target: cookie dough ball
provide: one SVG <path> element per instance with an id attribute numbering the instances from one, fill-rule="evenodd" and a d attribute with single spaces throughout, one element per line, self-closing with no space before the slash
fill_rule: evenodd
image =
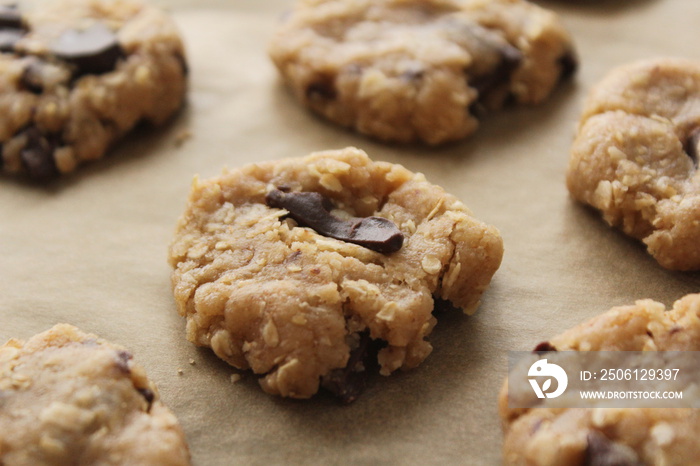
<path id="1" fill-rule="evenodd" d="M 262 375 L 260 382 L 265 391 L 287 397 L 308 398 L 317 392 L 321 380 L 334 391 L 343 392 L 346 377 L 377 361 L 384 376 L 400 368 L 415 368 L 433 349 L 426 339 L 435 325 L 434 298 L 448 301 L 472 314 L 502 259 L 502 240 L 497 230 L 477 220 L 465 206 L 453 196 L 400 165 L 372 161 L 360 149 L 348 149 L 316 153 L 309 156 L 251 165 L 205 181 L 195 179 L 185 213 L 181 218 L 170 250 L 175 298 L 180 314 L 187 318 L 187 338 L 195 344 L 209 347 L 232 366 Z M 362 354 L 374 343 L 379 355 L 368 360 Z"/>
<path id="2" fill-rule="evenodd" d="M 601 211 L 606 222 L 645 243 L 650 254 L 665 268 L 686 271 L 700 269 L 700 175 L 697 169 L 700 134 L 700 62 L 683 59 L 662 58 L 632 63 L 615 69 L 594 88 L 589 95 L 572 149 L 567 176 L 568 188 L 574 198 Z"/>
<path id="3" fill-rule="evenodd" d="M 0 115 L 0 170 L 10 174 L 22 174 L 36 180 L 44 181 L 72 171 L 85 162 L 101 158 L 112 144 L 141 122 L 158 125 L 164 122 L 182 105 L 186 87 L 186 68 L 183 45 L 173 22 L 161 11 L 135 0 L 63 0 L 35 1 L 23 0 L 12 6 L 0 6 Z"/>
<path id="4" fill-rule="evenodd" d="M 575 71 L 577 61 L 570 36 L 554 13 L 522 0 L 308 0 L 302 0 L 286 18 L 272 40 L 270 54 L 287 84 L 303 104 L 334 122 L 382 140 L 406 143 L 416 141 L 438 144 L 467 137 L 477 129 L 479 114 L 503 107 L 506 103 L 537 104 L 544 100 L 562 79 Z"/>
<path id="5" fill-rule="evenodd" d="M 700 410 L 687 408 L 666 409 L 652 408 L 516 409 L 508 408 L 506 384 L 498 401 L 505 432 L 504 449 L 504 464 L 527 466 L 563 465 L 577 466 L 592 465 L 682 465 L 696 464 L 700 454 L 700 445 L 697 441 L 697 433 L 700 428 Z M 700 351 L 700 294 L 692 294 L 674 303 L 673 309 L 667 311 L 663 304 L 649 300 L 641 300 L 630 306 L 617 307 L 538 346 L 537 351 Z"/>
<path id="6" fill-rule="evenodd" d="M 164 406 L 153 383 L 148 380 L 142 367 L 135 363 L 128 351 L 69 325 L 61 324 L 24 342 L 12 339 L 0 348 L 0 464 L 7 465 L 153 465 L 190 465 L 189 453 L 182 430 L 172 412 Z"/>

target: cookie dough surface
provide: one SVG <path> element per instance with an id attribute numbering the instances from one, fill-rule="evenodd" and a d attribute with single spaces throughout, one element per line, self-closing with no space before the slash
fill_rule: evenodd
<path id="1" fill-rule="evenodd" d="M 129 352 L 69 325 L 60 324 L 25 341 L 12 339 L 0 348 L 0 463 L 7 466 L 26 465 L 188 465 L 189 453 L 183 433 L 175 417 L 160 401 L 156 388 L 147 378 L 143 368 L 134 362 Z"/>
<path id="2" fill-rule="evenodd" d="M 504 463 L 512 465 L 679 465 L 695 464 L 700 455 L 697 433 L 700 428 L 700 412 L 696 409 L 607 408 L 563 409 L 540 408 L 525 410 L 508 408 L 506 386 L 499 399 L 505 434 L 504 447 Z M 640 300 L 634 305 L 615 308 L 538 346 L 537 350 L 567 351 L 700 351 L 700 294 L 694 294 L 677 301 L 669 311 L 663 304 L 650 300 Z"/>
<path id="3" fill-rule="evenodd" d="M 698 170 L 698 146 L 700 139 L 700 62 L 671 58 L 640 61 L 614 70 L 593 89 L 588 97 L 573 147 L 567 177 L 568 187 L 573 197 L 600 210 L 608 223 L 643 241 L 651 255 L 665 268 L 676 270 L 699 270 L 700 266 L 700 177 Z"/>
<path id="4" fill-rule="evenodd" d="M 463 138 L 474 132 L 478 125 L 477 114 L 500 108 L 506 103 L 535 104 L 544 100 L 561 79 L 575 71 L 576 59 L 570 37 L 555 14 L 522 0 L 302 0 L 284 20 L 271 43 L 270 54 L 287 84 L 302 103 L 333 122 L 385 141 L 407 142 L 418 141 L 435 144 Z"/>
<path id="5" fill-rule="evenodd" d="M 33 1 L 25 0 L 12 7 L 0 6 L 0 125 L 0 168 L 8 174 L 23 174 L 38 180 L 46 180 L 73 171 L 82 163 L 101 158 L 112 144 L 139 123 L 161 124 L 181 107 L 186 89 L 186 69 L 183 46 L 174 23 L 160 10 L 143 4 L 138 0 L 67 0 Z"/>
<path id="6" fill-rule="evenodd" d="M 187 318 L 187 338 L 196 344 L 211 347 L 217 355 L 235 367 L 264 375 L 260 382 L 265 392 L 304 399 L 317 392 L 321 379 L 333 379 L 334 370 L 347 368 L 352 350 L 367 343 L 365 336 L 384 344 L 377 357 L 383 375 L 399 369 L 416 367 L 433 349 L 426 339 L 435 325 L 433 296 L 449 301 L 471 314 L 501 262 L 503 249 L 499 231 L 475 219 L 467 208 L 455 197 L 399 165 L 371 161 L 363 151 L 352 148 L 342 150 L 316 153 L 306 157 L 262 163 L 224 172 L 220 177 L 204 181 L 196 179 L 170 251 L 175 299 L 180 313 Z M 266 195 L 276 188 L 289 192 L 313 192 L 322 194 L 335 205 L 334 214 L 339 218 L 376 216 L 391 220 L 404 235 L 403 246 L 396 252 L 386 254 L 317 233 L 287 217 L 287 210 L 266 206 Z"/>

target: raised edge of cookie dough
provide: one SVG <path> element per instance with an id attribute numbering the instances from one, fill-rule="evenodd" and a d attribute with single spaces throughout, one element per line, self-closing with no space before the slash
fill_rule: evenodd
<path id="1" fill-rule="evenodd" d="M 429 144 L 439 144 L 464 138 L 476 131 L 479 116 L 509 103 L 534 104 L 542 102 L 562 79 L 569 77 L 577 68 L 577 59 L 571 38 L 556 14 L 523 0 L 302 0 L 285 18 L 271 41 L 269 53 L 284 79 L 298 100 L 315 112 L 340 125 L 381 140 L 405 143 L 419 141 Z"/>
<path id="2" fill-rule="evenodd" d="M 700 455 L 700 445 L 697 441 L 697 433 L 700 428 L 700 410 L 690 408 L 599 408 L 569 409 L 558 408 L 508 409 L 506 382 L 499 397 L 499 409 L 505 433 L 503 454 L 504 464 L 534 466 L 557 465 L 579 466 L 594 465 L 621 465 L 630 466 L 657 465 L 682 466 L 696 463 Z M 649 299 L 637 301 L 634 305 L 617 307 L 537 346 L 535 351 L 700 351 L 700 294 L 691 294 L 675 302 L 670 311 L 662 304 Z"/>
<path id="3" fill-rule="evenodd" d="M 135 0 L 118 0 L 110 2 L 103 0 L 23 0 L 12 6 L 0 6 L 0 147 L 0 170 L 11 175 L 23 175 L 40 182 L 74 171 L 82 163 L 101 158 L 112 144 L 141 122 L 161 125 L 182 106 L 186 88 L 186 64 L 183 46 L 175 25 L 163 11 Z"/>
<path id="4" fill-rule="evenodd" d="M 686 271 L 700 269 L 700 172 L 697 165 L 698 144 L 700 140 L 700 61 L 676 58 L 658 58 L 631 63 L 615 69 L 590 91 L 573 145 L 567 175 L 567 186 L 574 198 L 599 210 L 607 223 L 644 242 L 650 254 L 665 268 Z"/>
<path id="5" fill-rule="evenodd" d="M 358 391 L 348 386 L 369 366 L 377 363 L 385 376 L 400 368 L 415 368 L 433 349 L 427 339 L 437 321 L 433 315 L 434 297 L 447 300 L 471 314 L 501 262 L 503 247 L 498 230 L 475 219 L 469 210 L 452 195 L 399 165 L 373 161 L 358 148 L 345 149 L 250 165 L 204 181 L 196 179 L 170 249 L 174 293 L 179 313 L 187 318 L 187 338 L 195 344 L 207 346 L 232 366 L 262 375 L 260 382 L 265 391 L 287 397 L 308 398 L 317 392 L 321 383 L 350 402 Z M 379 249 L 362 242 L 350 242 L 358 238 L 382 243 Z M 279 205 L 285 198 L 293 200 Z"/>
<path id="6" fill-rule="evenodd" d="M 190 464 L 190 457 L 183 431 L 174 415 L 161 401 L 155 385 L 148 380 L 142 367 L 135 362 L 131 353 L 120 347 L 66 324 L 60 324 L 25 341 L 12 339 L 0 348 L 0 465 L 39 465 L 79 464 L 122 465 L 128 464 L 185 466 Z"/>

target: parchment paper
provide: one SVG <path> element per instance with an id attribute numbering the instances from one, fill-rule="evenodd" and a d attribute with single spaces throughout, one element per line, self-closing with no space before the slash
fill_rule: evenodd
<path id="1" fill-rule="evenodd" d="M 299 107 L 282 86 L 266 54 L 266 45 L 280 14 L 291 5 L 291 0 L 180 0 L 163 2 L 173 13 L 186 39 L 191 67 L 191 90 L 187 109 L 166 128 L 153 132 L 141 130 L 116 148 L 109 157 L 46 189 L 0 177 L 0 340 L 27 338 L 60 322 L 71 323 L 131 349 L 159 388 L 163 399 L 178 416 L 186 432 L 195 465 L 264 464 L 499 464 L 502 437 L 495 403 L 507 369 L 507 350 L 529 350 L 542 340 L 612 307 L 651 297 L 668 305 L 685 294 L 700 290 L 700 274 L 672 273 L 661 269 L 640 244 L 607 227 L 597 214 L 570 201 L 563 181 L 568 154 L 583 99 L 588 88 L 614 66 L 638 58 L 666 55 L 700 58 L 696 35 L 700 17 L 698 0 L 614 0 L 542 1 L 541 5 L 557 10 L 575 37 L 583 64 L 574 81 L 559 89 L 549 101 L 540 107 L 511 109 L 488 117 L 472 139 L 440 149 L 383 145 L 326 123 Z M 229 379 L 233 370 L 206 349 L 197 349 L 184 339 L 184 320 L 177 315 L 171 292 L 166 253 L 177 218 L 183 210 L 192 175 L 215 176 L 223 168 L 352 145 L 365 149 L 374 159 L 403 164 L 460 197 L 481 219 L 501 229 L 507 253 L 476 316 L 444 315 L 431 338 L 435 352 L 416 370 L 373 379 L 364 395 L 351 406 L 341 406 L 325 395 L 309 401 L 282 400 L 263 393 L 250 373 L 236 384 Z M 178 147 L 177 143 L 188 131 L 192 136 Z"/>

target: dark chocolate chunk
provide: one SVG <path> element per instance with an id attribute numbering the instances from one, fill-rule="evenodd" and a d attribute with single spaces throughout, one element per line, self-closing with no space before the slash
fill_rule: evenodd
<path id="1" fill-rule="evenodd" d="M 419 69 L 415 69 L 411 70 L 405 71 L 399 75 L 400 79 L 406 82 L 413 83 L 419 82 L 423 78 L 425 74 L 425 70 Z"/>
<path id="2" fill-rule="evenodd" d="M 76 66 L 79 75 L 88 74 L 100 74 L 114 70 L 119 59 L 123 58 L 125 55 L 118 41 L 116 34 L 102 23 L 97 23 L 87 29 L 81 31 L 75 30 L 69 30 L 63 33 L 51 46 L 51 52 L 57 57 Z"/>
<path id="3" fill-rule="evenodd" d="M 26 28 L 24 22 L 20 13 L 15 5 L 9 6 L 0 6 L 0 52 L 6 53 L 13 52 L 15 45 L 22 37 L 26 32 Z"/>
<path id="4" fill-rule="evenodd" d="M 127 351 L 122 350 L 117 352 L 116 356 L 116 364 L 119 369 L 126 374 L 129 374 L 131 371 L 129 367 L 129 361 L 133 358 L 132 354 Z"/>
<path id="5" fill-rule="evenodd" d="M 141 394 L 148 404 L 148 406 L 147 410 L 150 410 L 150 408 L 155 398 L 155 395 L 153 391 L 147 388 L 137 388 L 137 391 Z"/>
<path id="6" fill-rule="evenodd" d="M 25 28 L 23 20 L 21 15 L 16 5 L 2 5 L 0 8 L 0 29 L 13 29 L 24 30 Z"/>
<path id="7" fill-rule="evenodd" d="M 688 155 L 693 161 L 696 167 L 698 166 L 698 158 L 700 150 L 700 126 L 691 131 L 686 141 L 685 146 L 685 150 Z"/>
<path id="8" fill-rule="evenodd" d="M 499 48 L 500 60 L 497 66 L 488 73 L 480 76 L 475 76 L 469 84 L 479 93 L 479 100 L 482 100 L 493 90 L 508 82 L 512 73 L 517 69 L 521 62 L 523 57 L 522 53 L 515 47 L 508 45 Z"/>
<path id="9" fill-rule="evenodd" d="M 16 29 L 5 29 L 0 31 L 0 52 L 6 53 L 13 52 L 16 44 L 21 38 L 24 34 L 24 31 Z"/>
<path id="10" fill-rule="evenodd" d="M 541 419 L 537 419 L 530 429 L 530 433 L 533 434 L 539 431 L 539 430 L 544 422 L 544 420 L 540 418 Z"/>
<path id="11" fill-rule="evenodd" d="M 20 152 L 20 158 L 23 166 L 26 170 L 31 178 L 40 181 L 45 181 L 56 176 L 58 173 L 54 158 L 55 145 L 44 136 L 38 128 L 34 127 L 30 127 L 21 133 L 26 137 L 25 147 Z"/>
<path id="12" fill-rule="evenodd" d="M 42 62 L 38 60 L 32 60 L 25 67 L 21 77 L 20 83 L 23 88 L 35 94 L 41 94 L 44 89 L 42 78 Z"/>
<path id="13" fill-rule="evenodd" d="M 337 96 L 337 94 L 332 77 L 328 76 L 321 76 L 319 79 L 309 84 L 306 90 L 306 98 L 312 101 L 321 101 L 334 100 Z"/>
<path id="14" fill-rule="evenodd" d="M 613 441 L 609 439 L 603 434 L 597 431 L 591 431 L 587 437 L 587 446 L 585 454 L 584 466 L 644 466 L 633 449 L 627 446 Z"/>
<path id="15" fill-rule="evenodd" d="M 569 51 L 562 56 L 557 61 L 561 69 L 560 76 L 560 81 L 563 81 L 571 77 L 577 71 L 579 63 L 577 58 L 575 52 Z"/>
<path id="16" fill-rule="evenodd" d="M 269 207 L 288 209 L 290 216 L 300 224 L 311 228 L 322 235 L 359 245 L 381 253 L 390 253 L 398 251 L 402 247 L 404 238 L 402 233 L 394 223 L 387 219 L 379 217 L 353 218 L 346 220 L 334 216 L 329 212 L 333 207 L 332 203 L 319 193 L 309 192 L 300 192 L 288 193 L 275 189 L 266 195 L 266 202 Z"/>
<path id="17" fill-rule="evenodd" d="M 554 352 L 558 351 L 555 347 L 548 342 L 541 342 L 534 348 L 533 352 Z"/>
<path id="18" fill-rule="evenodd" d="M 383 341 L 372 340 L 368 332 L 362 332 L 357 347 L 351 351 L 346 367 L 341 369 L 334 370 L 323 379 L 323 386 L 337 397 L 342 403 L 347 404 L 351 403 L 357 399 L 361 393 L 365 390 L 369 374 L 374 373 L 378 371 L 377 355 L 380 349 L 386 345 Z"/>
<path id="19" fill-rule="evenodd" d="M 433 315 L 438 314 L 446 312 L 452 312 L 461 311 L 461 309 L 454 306 L 454 304 L 450 301 L 434 297 L 434 302 Z"/>

